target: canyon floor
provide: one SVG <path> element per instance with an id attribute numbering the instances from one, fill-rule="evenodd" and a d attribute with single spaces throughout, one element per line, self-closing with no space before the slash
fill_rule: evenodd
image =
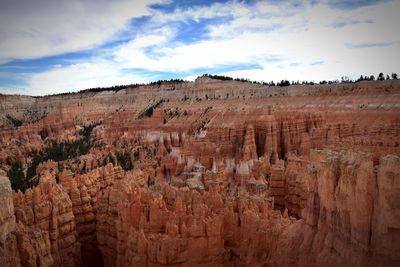
<path id="1" fill-rule="evenodd" d="M 198 77 L 195 82 L 168 82 L 113 91 L 86 91 L 78 93 L 40 97 L 0 95 L 0 266 L 325 266 L 400 266 L 400 80 L 372 81 L 320 85 L 266 86 L 249 82 L 215 80 L 207 77 Z"/>

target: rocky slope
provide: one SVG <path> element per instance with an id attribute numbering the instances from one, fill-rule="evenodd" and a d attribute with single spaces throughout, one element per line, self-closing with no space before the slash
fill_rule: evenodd
<path id="1" fill-rule="evenodd" d="M 272 87 L 233 81 L 219 81 L 201 77 L 193 83 L 164 84 L 127 89 L 116 92 L 104 91 L 34 98 L 26 96 L 0 96 L 0 167 L 5 171 L 0 173 L 0 266 L 400 266 L 400 82 L 396 80 L 327 85 Z"/>

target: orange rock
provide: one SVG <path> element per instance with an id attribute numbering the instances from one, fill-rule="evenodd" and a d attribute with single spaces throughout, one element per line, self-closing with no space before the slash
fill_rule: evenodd
<path id="1" fill-rule="evenodd" d="M 326 85 L 302 85 L 283 87 L 272 87 L 234 81 L 220 81 L 201 76 L 195 82 L 136 87 L 117 91 L 91 92 L 34 98 L 26 96 L 0 96 L 0 111 L 23 121 L 23 125 L 15 128 L 0 115 L 0 168 L 9 171 L 13 162 L 19 162 L 25 175 L 35 156 L 53 142 L 81 140 L 84 126 L 96 121 L 103 122 L 92 130 L 90 137 L 90 150 L 85 154 L 59 161 L 49 160 L 41 163 L 31 171 L 40 184 L 23 192 L 13 192 L 4 173 L 0 173 L 0 266 L 326 266 L 398 266 L 400 262 L 399 188 L 400 124 L 399 116 L 400 82 L 395 80 Z M 146 110 L 159 101 L 151 115 Z"/>

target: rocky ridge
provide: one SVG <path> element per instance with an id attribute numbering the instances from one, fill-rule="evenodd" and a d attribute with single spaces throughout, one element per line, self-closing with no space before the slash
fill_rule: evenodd
<path id="1" fill-rule="evenodd" d="M 400 262 L 400 116 L 400 81 L 364 82 L 353 84 L 277 87 L 269 87 L 232 81 L 218 81 L 202 77 L 193 82 L 126 89 L 117 92 L 85 93 L 37 98 L 25 96 L 1 96 L 0 111 L 22 122 L 18 127 L 3 120 L 0 132 L 0 166 L 5 172 L 0 174 L 0 266 L 332 266 L 398 266 Z M 12 191 L 8 176 L 29 174 L 33 169 L 38 185 L 23 192 Z M 73 157 L 62 155 L 65 150 L 75 151 Z M 80 140 L 88 141 L 91 146 L 82 148 Z"/>

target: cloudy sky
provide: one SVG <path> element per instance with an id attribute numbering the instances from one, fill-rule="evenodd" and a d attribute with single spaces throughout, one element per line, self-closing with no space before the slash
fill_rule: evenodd
<path id="1" fill-rule="evenodd" d="M 370 74 L 400 72 L 400 33 L 400 1 L 346 0 L 307 0 L 291 1 L 269 0 L 262 1 L 156 0 L 71 0 L 67 1 L 47 0 L 0 0 L 0 93 L 11 93 L 41 95 L 73 91 L 94 87 L 147 82 L 162 79 L 180 78 L 192 80 L 197 76 L 205 73 L 220 74 L 261 81 L 296 80 L 311 80 L 338 79 L 345 75 L 355 79 L 362 74 Z"/>

